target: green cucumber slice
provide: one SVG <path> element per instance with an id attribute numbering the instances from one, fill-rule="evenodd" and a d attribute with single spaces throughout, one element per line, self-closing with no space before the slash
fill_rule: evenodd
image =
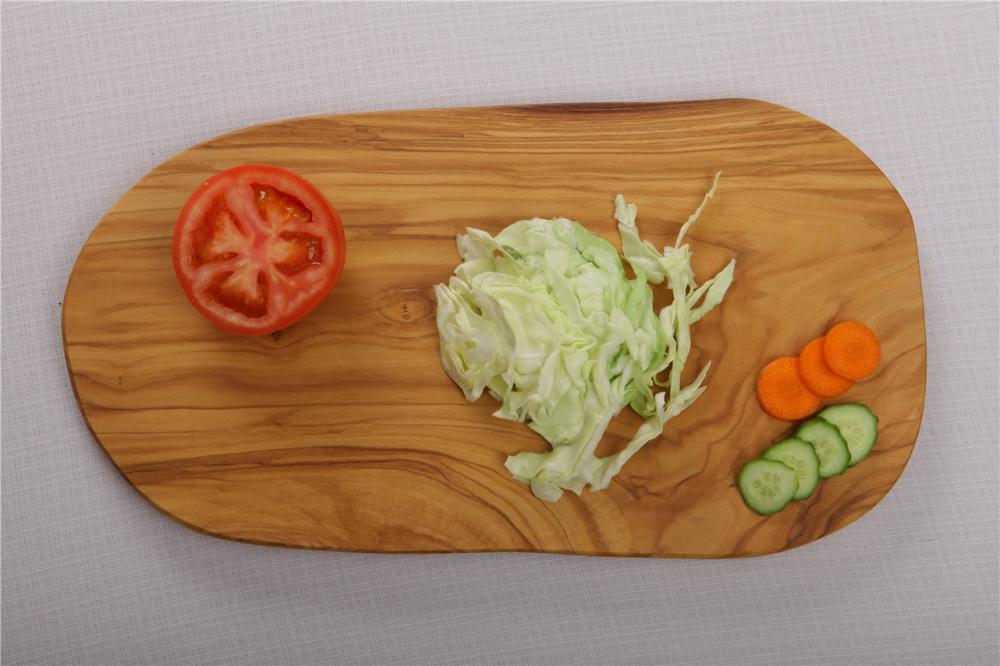
<path id="1" fill-rule="evenodd" d="M 827 478 L 841 474 L 846 470 L 850 457 L 850 453 L 845 440 L 838 429 L 827 421 L 818 418 L 814 418 L 802 425 L 795 434 L 796 437 L 807 442 L 812 445 L 820 462 L 819 473 L 820 478 Z"/>
<path id="2" fill-rule="evenodd" d="M 779 462 L 758 459 L 751 461 L 744 466 L 739 476 L 738 487 L 747 506 L 760 515 L 770 515 L 784 508 L 797 492 L 798 484 L 795 472 Z"/>
<path id="3" fill-rule="evenodd" d="M 801 500 L 810 497 L 819 483 L 819 475 L 820 461 L 813 447 L 808 443 L 796 437 L 792 437 L 773 445 L 763 453 L 763 459 L 781 463 L 796 473 L 798 484 L 798 489 L 792 499 Z"/>
<path id="4" fill-rule="evenodd" d="M 839 430 L 847 445 L 850 454 L 849 467 L 857 464 L 866 458 L 870 453 L 877 439 L 878 417 L 872 413 L 867 406 L 857 403 L 850 403 L 830 406 L 821 411 L 817 416 L 833 425 Z"/>

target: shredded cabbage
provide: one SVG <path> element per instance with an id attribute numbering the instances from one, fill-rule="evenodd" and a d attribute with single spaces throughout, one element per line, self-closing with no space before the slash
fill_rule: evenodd
<path id="1" fill-rule="evenodd" d="M 487 392 L 502 404 L 493 416 L 526 423 L 551 445 L 549 453 L 522 452 L 507 458 L 505 467 L 544 501 L 557 501 L 565 489 L 580 494 L 586 485 L 595 491 L 604 489 L 638 449 L 662 434 L 665 423 L 691 405 L 704 391 L 709 362 L 691 384 L 681 387 L 681 377 L 691 346 L 690 327 L 721 302 L 733 280 L 735 260 L 699 287 L 691 268 L 691 248 L 682 239 L 717 190 L 718 173 L 702 203 L 681 228 L 675 244 L 660 251 L 639 237 L 636 221 L 637 207 L 616 195 L 615 212 L 623 252 L 636 277 L 629 280 L 614 246 L 567 218 L 522 220 L 493 236 L 472 227 L 456 239 L 462 261 L 447 284 L 435 285 L 441 358 L 445 370 L 471 402 Z M 609 423 L 627 405 L 646 419 L 631 441 L 617 454 L 599 458 L 593 454 Z M 666 282 L 674 300 L 656 315 L 650 285 Z M 666 388 L 654 394 L 654 385 Z M 656 378 L 666 371 L 662 384 Z"/>

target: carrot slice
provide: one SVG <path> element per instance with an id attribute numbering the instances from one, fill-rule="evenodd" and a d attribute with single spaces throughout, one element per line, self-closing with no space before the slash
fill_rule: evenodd
<path id="1" fill-rule="evenodd" d="M 821 398 L 807 389 L 801 380 L 798 370 L 798 361 L 796 357 L 783 357 L 770 362 L 759 372 L 757 383 L 757 398 L 764 411 L 774 418 L 785 420 L 796 420 L 811 415 L 821 407 Z"/>
<path id="2" fill-rule="evenodd" d="M 838 323 L 830 329 L 825 337 L 824 357 L 831 370 L 842 377 L 856 381 L 864 378 L 873 373 L 877 366 L 880 358 L 880 346 L 877 338 L 873 331 L 863 324 L 853 321 Z"/>
<path id="3" fill-rule="evenodd" d="M 853 386 L 853 381 L 845 378 L 833 372 L 828 365 L 824 357 L 825 337 L 819 337 L 809 342 L 801 351 L 798 358 L 798 371 L 805 386 L 812 392 L 822 397 L 832 397 L 842 394 Z"/>

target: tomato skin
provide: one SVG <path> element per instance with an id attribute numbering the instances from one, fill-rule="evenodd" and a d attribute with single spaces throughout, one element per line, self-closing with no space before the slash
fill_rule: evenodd
<path id="1" fill-rule="evenodd" d="M 344 266 L 346 245 L 341 219 L 333 207 L 316 187 L 294 172 L 268 165 L 246 164 L 218 172 L 196 188 L 181 210 L 174 230 L 172 249 L 174 272 L 187 298 L 194 308 L 212 323 L 232 334 L 245 336 L 264 335 L 286 328 L 304 318 L 327 296 L 338 280 Z M 282 294 L 281 302 L 291 301 L 291 306 L 280 309 L 268 301 L 263 315 L 259 315 L 260 306 L 248 317 L 236 310 L 227 311 L 221 300 L 213 300 L 210 295 L 211 290 L 197 274 L 202 253 L 196 237 L 219 201 L 229 202 L 230 192 L 253 186 L 262 188 L 302 207 L 307 213 L 307 226 L 295 227 L 307 233 L 279 234 L 278 225 L 272 225 L 270 238 L 265 237 L 256 223 L 248 221 L 256 216 L 238 214 L 254 211 L 250 203 L 244 203 L 239 211 L 232 214 L 244 231 L 245 252 L 257 261 L 249 270 L 259 269 L 278 280 L 268 280 L 268 293 Z M 269 241 L 272 245 L 279 235 L 290 237 L 316 235 L 308 244 L 309 257 L 317 253 L 322 259 L 307 265 L 305 270 L 287 275 L 276 272 L 277 264 L 264 261 Z M 285 292 L 277 290 L 282 284 Z"/>

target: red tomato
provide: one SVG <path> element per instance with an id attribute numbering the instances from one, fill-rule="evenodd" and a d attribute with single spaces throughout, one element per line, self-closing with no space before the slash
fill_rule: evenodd
<path id="1" fill-rule="evenodd" d="M 345 240 L 341 221 L 335 210 L 315 187 L 295 173 L 273 166 L 243 165 L 216 174 L 196 189 L 182 209 L 173 235 L 173 264 L 178 279 L 186 295 L 195 308 L 211 322 L 231 333 L 242 335 L 268 334 L 297 322 L 315 308 L 336 283 L 345 261 Z"/>

